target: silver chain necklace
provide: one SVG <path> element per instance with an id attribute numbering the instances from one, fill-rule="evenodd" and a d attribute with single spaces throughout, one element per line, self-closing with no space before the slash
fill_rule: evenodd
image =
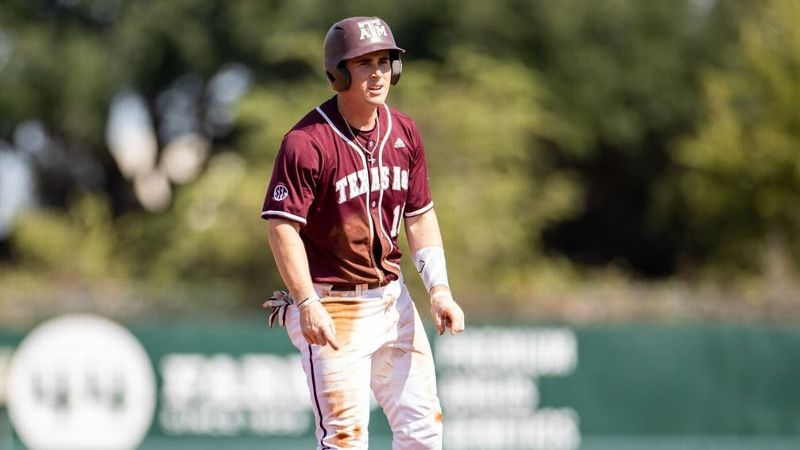
<path id="1" fill-rule="evenodd" d="M 369 150 L 362 145 L 358 140 L 348 121 L 344 117 L 340 110 L 339 113 L 345 123 L 348 130 L 353 140 L 357 146 L 365 152 L 368 156 L 368 160 L 370 164 L 374 164 L 376 160 L 373 155 L 375 149 L 380 141 L 380 119 L 376 116 L 377 137 L 374 142 L 375 142 L 375 148 Z"/>

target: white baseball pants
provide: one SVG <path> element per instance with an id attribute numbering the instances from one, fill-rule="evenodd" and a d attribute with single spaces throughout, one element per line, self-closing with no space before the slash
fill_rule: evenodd
<path id="1" fill-rule="evenodd" d="M 442 448 L 442 415 L 436 389 L 435 374 L 431 349 L 418 313 L 401 278 L 384 287 L 360 292 L 330 292 L 330 286 L 320 284 L 315 286 L 333 320 L 340 349 L 336 352 L 329 346 L 309 345 L 301 333 L 298 309 L 293 305 L 287 310 L 286 325 L 291 340 L 301 353 L 316 421 L 317 450 L 350 449 L 368 449 L 368 428 L 371 389 L 387 417 L 393 433 L 393 450 L 437 450 Z"/>

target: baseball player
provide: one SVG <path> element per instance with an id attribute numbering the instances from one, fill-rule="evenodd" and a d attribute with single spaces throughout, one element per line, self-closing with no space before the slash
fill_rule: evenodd
<path id="1" fill-rule="evenodd" d="M 351 17 L 332 25 L 324 41 L 324 62 L 326 74 L 336 95 L 309 112 L 285 135 L 278 153 L 261 215 L 269 221 L 269 244 L 288 293 L 277 292 L 264 306 L 273 308 L 269 324 L 277 320 L 286 326 L 292 342 L 301 352 L 316 421 L 316 449 L 367 448 L 370 388 L 385 412 L 392 430 L 394 449 L 440 449 L 442 444 L 442 416 L 437 394 L 431 349 L 416 309 L 402 278 L 397 237 L 404 224 L 414 263 L 430 295 L 431 313 L 439 335 L 449 328 L 452 334 L 464 330 L 464 314 L 450 293 L 441 237 L 429 187 L 423 141 L 412 119 L 385 104 L 389 89 L 399 81 L 402 72 L 401 53 L 387 24 L 377 17 Z"/>

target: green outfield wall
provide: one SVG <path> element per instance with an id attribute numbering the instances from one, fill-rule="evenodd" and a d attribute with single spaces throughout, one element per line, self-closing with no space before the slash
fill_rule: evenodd
<path id="1" fill-rule="evenodd" d="M 500 323 L 470 326 L 465 334 L 432 338 L 444 415 L 446 449 L 705 449 L 800 448 L 800 328 L 751 326 L 623 326 L 580 328 Z M 140 436 L 126 430 L 129 444 L 141 449 L 313 449 L 314 419 L 299 358 L 283 329 L 269 329 L 261 322 L 199 319 L 124 324 L 135 344 L 107 330 L 79 323 L 70 337 L 49 326 L 51 334 L 21 330 L 0 330 L 0 429 L 0 450 L 34 447 L 29 436 L 66 434 L 56 442 L 80 439 L 82 448 L 102 448 L 125 433 L 109 433 L 116 425 L 127 430 L 141 429 Z M 373 405 L 370 428 L 371 448 L 390 448 L 390 431 L 377 405 Z M 143 350 L 138 361 L 134 356 L 136 344 Z"/>

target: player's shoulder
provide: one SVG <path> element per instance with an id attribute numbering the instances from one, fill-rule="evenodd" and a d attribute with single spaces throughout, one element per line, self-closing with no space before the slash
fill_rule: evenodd
<path id="1" fill-rule="evenodd" d="M 319 152 L 321 147 L 319 144 L 320 140 L 318 136 L 319 134 L 317 121 L 313 110 L 305 116 L 282 137 L 281 149 L 284 153 L 301 155 Z"/>

